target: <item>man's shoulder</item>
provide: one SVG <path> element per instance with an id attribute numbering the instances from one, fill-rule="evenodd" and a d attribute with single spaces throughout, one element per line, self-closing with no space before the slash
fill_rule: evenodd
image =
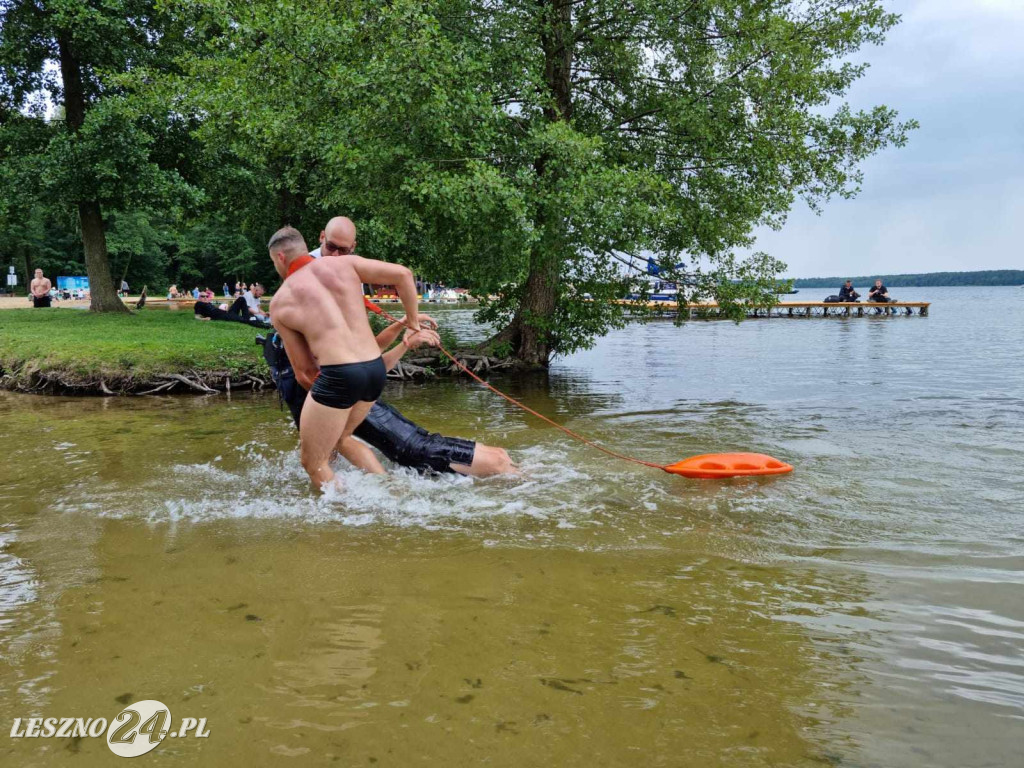
<path id="1" fill-rule="evenodd" d="M 286 304 L 290 297 L 292 292 L 291 287 L 285 281 L 275 292 L 270 301 L 270 306 L 272 307 Z"/>

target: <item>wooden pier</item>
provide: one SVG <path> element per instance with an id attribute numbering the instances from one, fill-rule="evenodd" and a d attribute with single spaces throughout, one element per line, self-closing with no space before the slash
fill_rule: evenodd
<path id="1" fill-rule="evenodd" d="M 927 316 L 930 302 L 911 302 L 901 301 L 884 303 L 862 302 L 843 302 L 829 303 L 818 301 L 806 302 L 780 302 L 770 307 L 749 307 L 746 315 L 751 318 L 760 317 L 839 317 L 887 315 L 912 315 Z M 719 306 L 715 301 L 704 303 L 692 303 L 685 305 L 682 311 L 687 312 L 691 318 L 715 318 L 718 313 Z M 620 300 L 615 303 L 627 306 L 631 305 L 672 312 L 680 312 L 678 302 L 658 301 L 640 302 L 628 300 Z"/>

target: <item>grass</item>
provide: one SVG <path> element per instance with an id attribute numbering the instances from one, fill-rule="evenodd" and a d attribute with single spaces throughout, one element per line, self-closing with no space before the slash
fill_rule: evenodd
<path id="1" fill-rule="evenodd" d="M 16 309 L 0 311 L 0 375 L 7 388 L 39 388 L 29 385 L 29 379 L 42 380 L 65 385 L 69 388 L 96 386 L 102 381 L 112 388 L 130 391 L 163 375 L 197 375 L 201 379 L 254 376 L 266 379 L 267 367 L 254 340 L 258 330 L 234 323 L 196 321 L 190 310 L 143 309 L 131 315 L 96 314 L 85 310 L 55 309 Z"/>

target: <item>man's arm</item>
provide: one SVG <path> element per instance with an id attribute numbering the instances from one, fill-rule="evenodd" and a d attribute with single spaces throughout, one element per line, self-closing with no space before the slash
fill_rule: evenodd
<path id="1" fill-rule="evenodd" d="M 351 256 L 352 262 L 357 274 L 362 282 L 395 286 L 405 311 L 405 320 L 408 326 L 415 331 L 419 331 L 418 300 L 414 278 L 411 270 L 404 266 L 355 256 Z"/>
<path id="2" fill-rule="evenodd" d="M 278 322 L 274 325 L 284 342 L 285 350 L 296 376 L 297 381 L 307 390 L 311 390 L 314 380 L 319 372 L 319 368 L 307 342 L 301 334 Z"/>
<path id="3" fill-rule="evenodd" d="M 440 342 L 439 338 L 436 332 L 426 329 L 414 335 L 408 336 L 397 345 L 388 351 L 383 353 L 382 358 L 388 371 L 394 367 L 405 353 L 407 351 L 425 345 L 437 346 Z"/>
<path id="4" fill-rule="evenodd" d="M 398 322 L 394 322 L 382 331 L 376 336 L 376 340 L 380 349 L 385 350 L 394 342 L 401 332 L 403 328 L 402 324 Z"/>
<path id="5" fill-rule="evenodd" d="M 377 335 L 376 338 L 378 345 L 381 350 L 386 350 L 397 338 L 405 326 L 401 321 L 391 324 Z M 425 314 L 420 314 L 419 317 L 422 327 L 437 329 L 438 325 L 436 320 L 430 316 Z M 421 344 L 415 344 L 412 346 L 418 346 Z"/>

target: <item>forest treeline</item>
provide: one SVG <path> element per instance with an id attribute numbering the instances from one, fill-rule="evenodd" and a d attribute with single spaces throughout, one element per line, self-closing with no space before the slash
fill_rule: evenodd
<path id="1" fill-rule="evenodd" d="M 947 272 L 908 274 L 876 275 L 852 277 L 811 278 L 793 279 L 793 285 L 797 288 L 838 288 L 848 279 L 852 280 L 855 286 L 870 286 L 879 278 L 888 287 L 981 286 L 989 286 L 1024 285 L 1024 270 L 985 270 L 983 271 Z"/>

